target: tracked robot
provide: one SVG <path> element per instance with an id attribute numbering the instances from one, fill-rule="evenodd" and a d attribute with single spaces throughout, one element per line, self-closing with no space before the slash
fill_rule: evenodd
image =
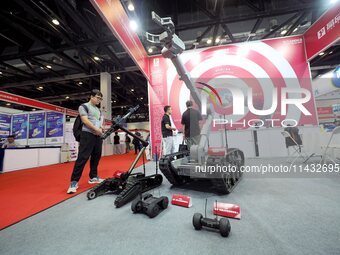
<path id="1" fill-rule="evenodd" d="M 159 167 L 162 172 L 172 185 L 179 185 L 190 180 L 203 178 L 210 179 L 217 193 L 226 194 L 230 193 L 240 180 L 242 175 L 240 168 L 244 163 L 244 155 L 241 150 L 233 148 L 227 148 L 227 142 L 223 148 L 209 148 L 208 142 L 210 129 L 213 119 L 211 107 L 207 106 L 206 111 L 207 113 L 205 123 L 201 129 L 200 144 L 191 146 L 190 151 L 183 151 L 163 156 L 160 160 Z M 157 35 L 146 33 L 146 38 L 151 44 L 163 46 L 162 53 L 163 57 L 170 59 L 176 68 L 180 80 L 183 80 L 197 106 L 201 108 L 202 104 L 199 93 L 194 85 L 190 76 L 180 59 L 179 56 L 185 49 L 185 44 L 175 33 L 175 27 L 170 17 L 164 18 L 159 17 L 155 12 L 152 12 L 152 20 L 165 31 Z M 201 167 L 218 166 L 229 166 L 230 171 L 217 173 L 214 175 L 203 171 L 197 172 L 195 167 L 199 166 Z"/>

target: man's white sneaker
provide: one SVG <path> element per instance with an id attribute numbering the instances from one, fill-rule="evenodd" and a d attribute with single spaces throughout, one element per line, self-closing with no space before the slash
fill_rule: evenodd
<path id="1" fill-rule="evenodd" d="M 72 181 L 70 186 L 67 191 L 67 194 L 71 194 L 76 192 L 78 187 L 78 182 L 74 181 Z"/>
<path id="2" fill-rule="evenodd" d="M 88 183 L 91 184 L 98 184 L 104 181 L 105 180 L 98 177 L 93 177 L 95 178 L 89 179 Z"/>

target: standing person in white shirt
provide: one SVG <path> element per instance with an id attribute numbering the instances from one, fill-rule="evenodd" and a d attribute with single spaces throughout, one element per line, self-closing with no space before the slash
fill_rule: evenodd
<path id="1" fill-rule="evenodd" d="M 172 110 L 170 105 L 166 105 L 164 108 L 164 114 L 161 122 L 162 140 L 164 149 L 163 154 L 164 155 L 166 155 L 171 154 L 175 152 L 175 146 L 173 134 L 173 131 L 176 131 L 176 128 L 171 127 L 170 115 L 172 114 Z"/>

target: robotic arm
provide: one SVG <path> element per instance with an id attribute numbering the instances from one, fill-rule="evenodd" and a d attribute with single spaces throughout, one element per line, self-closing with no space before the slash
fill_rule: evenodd
<path id="1" fill-rule="evenodd" d="M 181 61 L 179 56 L 185 49 L 185 45 L 183 41 L 175 34 L 175 30 L 174 25 L 170 17 L 162 18 L 158 16 L 155 12 L 152 12 L 152 20 L 158 25 L 164 29 L 165 31 L 157 35 L 146 33 L 146 37 L 149 42 L 156 45 L 162 45 L 163 47 L 161 52 L 164 58 L 170 59 L 174 65 L 177 71 L 180 80 L 183 80 L 186 86 L 190 91 L 191 95 L 193 99 L 201 110 L 202 104 L 199 93 L 193 83 L 189 73 Z M 208 139 L 210 128 L 213 118 L 210 109 L 207 109 L 207 118 L 205 123 L 201 131 L 201 138 L 199 146 L 192 146 L 190 150 L 190 157 L 200 163 L 204 161 L 208 145 Z"/>
<path id="2" fill-rule="evenodd" d="M 134 107 L 129 109 L 129 112 L 122 117 L 120 116 L 118 116 L 114 119 L 113 119 L 111 127 L 103 134 L 101 138 L 104 140 L 108 137 L 114 132 L 121 128 L 121 126 L 125 123 L 126 123 L 127 118 L 129 118 L 133 113 L 139 109 L 139 105 L 138 105 Z"/>
<path id="3" fill-rule="evenodd" d="M 154 35 L 147 32 L 146 37 L 149 42 L 153 44 L 159 45 L 163 45 L 163 48 L 161 52 L 164 58 L 169 58 L 174 65 L 177 71 L 180 80 L 183 80 L 190 92 L 196 104 L 201 108 L 201 102 L 198 91 L 192 83 L 190 75 L 185 68 L 179 57 L 179 56 L 185 49 L 185 45 L 183 41 L 175 34 L 175 30 L 174 25 L 170 17 L 164 18 L 159 17 L 155 12 L 152 12 L 152 20 L 166 31 L 158 35 Z"/>

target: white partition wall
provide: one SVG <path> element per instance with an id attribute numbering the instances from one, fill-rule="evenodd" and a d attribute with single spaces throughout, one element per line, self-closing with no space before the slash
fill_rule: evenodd
<path id="1" fill-rule="evenodd" d="M 229 148 L 237 148 L 241 150 L 242 150 L 246 158 L 248 158 L 255 157 L 255 153 L 254 138 L 252 132 L 252 130 L 231 130 L 233 131 L 228 131 L 227 135 L 228 145 Z"/>
<path id="2" fill-rule="evenodd" d="M 237 148 L 243 151 L 246 158 L 251 158 L 256 157 L 255 148 L 255 141 L 253 131 L 257 131 L 257 142 L 259 154 L 258 158 L 281 157 L 288 157 L 288 152 L 282 132 L 285 128 L 258 128 L 260 129 L 234 130 L 227 131 L 228 148 Z M 329 141 L 330 133 L 325 132 L 316 126 L 304 126 L 299 128 L 299 132 L 301 136 L 303 144 L 303 150 L 308 154 L 321 155 L 321 146 L 323 146 Z M 217 132 L 210 135 L 210 146 L 215 147 L 221 147 L 225 138 L 223 129 L 221 132 Z"/>
<path id="3" fill-rule="evenodd" d="M 5 152 L 3 167 L 3 172 L 7 172 L 16 170 L 20 170 L 30 168 L 37 167 L 39 163 L 39 149 L 27 149 L 29 150 L 21 149 L 6 149 Z M 20 159 L 22 160 L 17 160 Z"/>
<path id="4" fill-rule="evenodd" d="M 210 134 L 209 139 L 209 145 L 212 147 L 224 147 L 226 143 L 225 133 L 226 135 L 227 133 L 227 138 L 228 148 L 237 148 L 243 151 L 245 155 L 245 157 L 249 158 L 250 157 L 255 157 L 255 153 L 254 140 L 253 135 L 251 130 L 232 130 L 226 131 L 222 129 L 218 132 L 214 132 Z"/>
<path id="5" fill-rule="evenodd" d="M 39 151 L 39 163 L 38 161 L 39 166 L 43 166 L 48 165 L 60 163 L 60 148 L 40 148 Z"/>
<path id="6" fill-rule="evenodd" d="M 3 172 L 8 172 L 18 170 L 22 170 L 30 168 L 60 163 L 60 148 L 37 148 L 35 149 L 6 149 L 5 152 L 3 168 Z"/>
<path id="7" fill-rule="evenodd" d="M 258 137 L 259 157 L 283 157 L 288 155 L 287 153 L 287 149 L 285 143 L 285 139 L 281 133 L 283 130 L 283 128 L 267 128 L 263 129 L 258 129 L 257 131 Z"/>

